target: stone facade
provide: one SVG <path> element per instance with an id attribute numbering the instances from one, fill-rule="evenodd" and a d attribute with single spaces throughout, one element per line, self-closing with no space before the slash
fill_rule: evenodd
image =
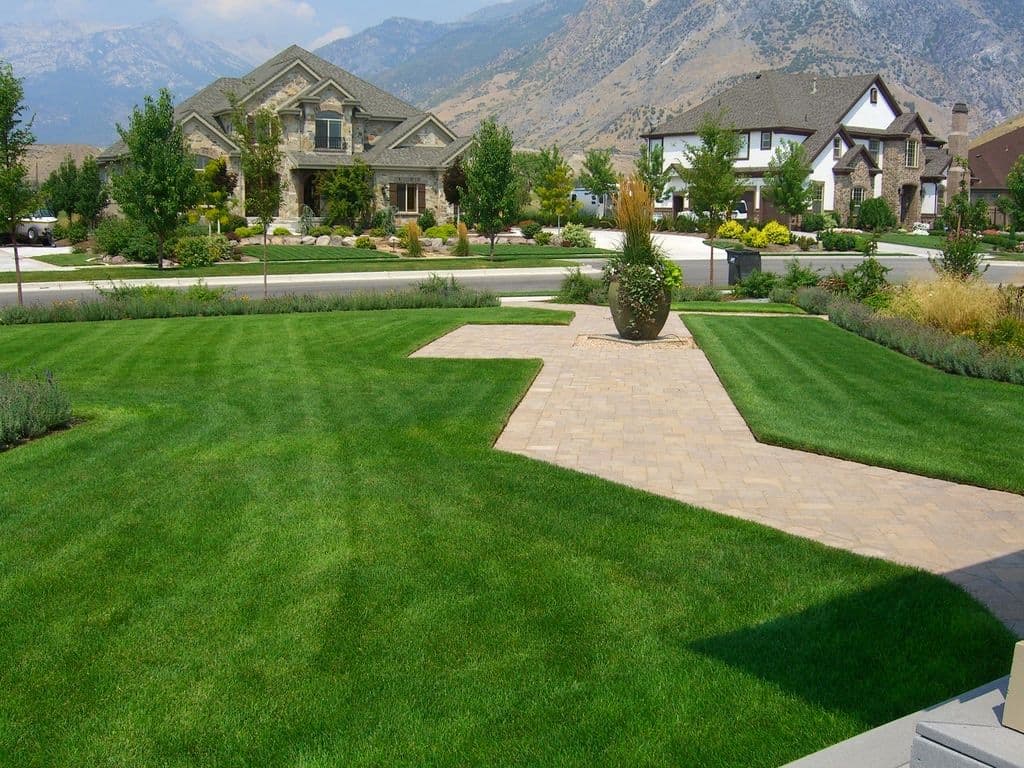
<path id="1" fill-rule="evenodd" d="M 422 185 L 425 189 L 425 209 L 432 211 L 439 222 L 443 222 L 447 215 L 448 205 L 443 193 L 442 172 L 406 171 L 380 171 L 375 174 L 375 202 L 378 208 L 394 205 L 395 201 L 389 199 L 391 186 L 395 184 L 406 185 Z M 396 209 L 396 221 L 400 223 L 417 218 L 424 211 L 406 212 Z"/>
<path id="2" fill-rule="evenodd" d="M 871 167 L 867 159 L 861 154 L 858 158 L 854 168 L 848 172 L 835 171 L 835 204 L 836 212 L 845 222 L 852 214 L 853 189 L 858 188 L 864 189 L 864 200 L 873 196 L 874 180 Z"/>
<path id="3" fill-rule="evenodd" d="M 921 176 L 924 165 L 924 148 L 921 131 L 916 126 L 906 138 L 888 140 L 883 143 L 883 160 L 882 195 L 889 203 L 901 224 L 911 224 L 921 219 Z M 912 167 L 906 167 L 907 141 L 915 141 L 918 147 L 916 164 Z"/>

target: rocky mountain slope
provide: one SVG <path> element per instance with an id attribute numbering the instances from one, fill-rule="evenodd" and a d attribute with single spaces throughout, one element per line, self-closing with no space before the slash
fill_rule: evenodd
<path id="1" fill-rule="evenodd" d="M 1024 39 L 1019 34 L 1019 1 L 1007 0 L 737 0 L 727 4 L 707 0 L 548 0 L 497 18 L 484 17 L 461 25 L 433 25 L 430 42 L 401 48 L 402 36 L 420 28 L 412 21 L 388 22 L 320 52 L 345 67 L 358 69 L 360 59 L 373 58 L 374 40 L 389 40 L 393 48 L 369 77 L 448 119 L 461 131 L 470 132 L 482 117 L 492 114 L 513 127 L 521 143 L 538 146 L 557 140 L 571 149 L 594 145 L 633 151 L 641 131 L 669 114 L 691 106 L 745 74 L 761 69 L 815 70 L 825 75 L 881 71 L 898 95 L 924 114 L 938 136 L 948 132 L 948 107 L 956 100 L 966 100 L 972 107 L 972 129 L 978 131 L 1024 109 Z"/>
<path id="2" fill-rule="evenodd" d="M 107 29 L 62 25 L 49 28 L 0 27 L 0 58 L 12 62 L 17 75 L 24 79 L 27 106 L 35 115 L 34 130 L 41 143 L 83 142 L 106 146 L 116 138 L 114 121 L 126 121 L 133 105 L 141 102 L 143 96 L 168 86 L 179 101 L 220 76 L 240 74 L 251 67 L 218 45 L 194 39 L 172 21 L 161 20 L 145 25 Z"/>

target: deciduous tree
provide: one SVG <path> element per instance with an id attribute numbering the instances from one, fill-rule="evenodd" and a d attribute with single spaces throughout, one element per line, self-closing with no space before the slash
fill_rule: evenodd
<path id="1" fill-rule="evenodd" d="M 283 135 L 280 119 L 273 110 L 263 107 L 250 114 L 246 113 L 241 104 L 234 100 L 232 122 L 240 151 L 240 163 L 245 185 L 246 213 L 259 219 L 263 230 L 263 273 L 264 297 L 268 296 L 268 230 L 273 220 L 278 214 L 282 199 L 282 187 L 278 170 L 283 159 L 283 153 L 281 147 Z"/>
<path id="2" fill-rule="evenodd" d="M 610 196 L 617 186 L 617 177 L 613 168 L 611 159 L 612 155 L 611 150 L 604 150 L 592 149 L 586 153 L 580 177 L 580 185 L 603 202 L 607 202 Z"/>
<path id="3" fill-rule="evenodd" d="M 541 170 L 535 192 L 538 198 L 542 212 L 556 219 L 560 229 L 562 217 L 568 217 L 576 207 L 570 198 L 574 185 L 573 172 L 555 144 L 540 153 L 541 163 Z"/>
<path id="4" fill-rule="evenodd" d="M 1011 222 L 1011 227 L 1014 232 L 1024 231 L 1024 155 L 1020 155 L 1007 175 L 1008 194 L 1006 195 L 1008 212 Z"/>
<path id="5" fill-rule="evenodd" d="M 518 180 L 513 163 L 513 139 L 510 130 L 504 126 L 498 126 L 493 119 L 487 119 L 480 124 L 465 163 L 466 185 L 463 190 L 462 203 L 469 217 L 490 241 L 490 256 L 494 255 L 494 245 L 497 234 L 514 222 L 519 213 Z"/>
<path id="6" fill-rule="evenodd" d="M 126 150 L 123 165 L 112 181 L 112 194 L 127 217 L 143 226 L 156 237 L 158 266 L 162 269 L 166 244 L 178 225 L 180 216 L 199 202 L 201 191 L 193 165 L 192 154 L 186 144 L 181 127 L 175 120 L 172 97 L 168 90 L 162 88 L 157 98 L 147 96 L 142 107 L 135 106 L 127 127 L 116 126 Z"/>
<path id="7" fill-rule="evenodd" d="M 94 157 L 87 155 L 78 171 L 75 193 L 75 210 L 90 227 L 94 227 L 98 220 L 99 216 L 109 203 L 109 190 L 101 176 L 98 165 Z"/>
<path id="8" fill-rule="evenodd" d="M 41 191 L 43 200 L 47 208 L 57 214 L 64 213 L 70 216 L 76 212 L 77 206 L 78 182 L 79 170 L 73 157 L 69 154 L 42 184 Z"/>
<path id="9" fill-rule="evenodd" d="M 31 127 L 31 119 L 26 121 L 23 116 L 26 108 L 23 103 L 24 93 L 22 81 L 16 77 L 11 64 L 0 64 L 0 219 L 12 242 L 17 286 L 17 298 L 19 305 L 23 303 L 22 279 L 16 232 L 18 225 L 31 210 L 36 201 L 36 194 L 28 180 L 26 158 L 28 150 L 35 140 Z"/>
<path id="10" fill-rule="evenodd" d="M 655 203 L 664 198 L 669 180 L 671 176 L 671 170 L 664 165 L 664 150 L 662 144 L 656 144 L 650 147 L 645 143 L 640 146 L 639 155 L 635 163 L 637 173 L 649 190 L 652 199 Z"/>
<path id="11" fill-rule="evenodd" d="M 768 164 L 765 174 L 762 192 L 778 209 L 788 215 L 791 228 L 794 218 L 803 215 L 810 206 L 813 196 L 813 187 L 810 182 L 811 166 L 804 145 L 791 141 L 783 141 L 776 149 Z"/>
<path id="12" fill-rule="evenodd" d="M 744 192 L 745 184 L 737 177 L 734 164 L 741 142 L 740 136 L 733 127 L 725 125 L 723 115 L 709 115 L 702 121 L 697 132 L 699 142 L 687 146 L 684 151 L 686 163 L 678 168 L 678 172 L 686 187 L 692 209 L 706 215 L 708 219 L 709 238 L 713 242 L 721 225 L 725 221 Z M 709 268 L 710 284 L 714 285 L 714 247 L 712 244 Z"/>
<path id="13" fill-rule="evenodd" d="M 372 169 L 357 157 L 350 166 L 340 166 L 333 171 L 320 177 L 318 184 L 319 191 L 327 203 L 327 218 L 333 224 L 343 224 L 353 227 L 360 221 L 368 220 L 372 209 L 374 197 Z"/>

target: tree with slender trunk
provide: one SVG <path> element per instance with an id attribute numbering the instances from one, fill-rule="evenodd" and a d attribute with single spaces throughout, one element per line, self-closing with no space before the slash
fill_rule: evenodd
<path id="1" fill-rule="evenodd" d="M 684 150 L 684 162 L 678 166 L 678 172 L 686 187 L 692 209 L 707 216 L 710 247 L 709 268 L 709 284 L 714 285 L 714 241 L 721 226 L 727 219 L 744 192 L 745 183 L 737 177 L 734 165 L 742 140 L 734 127 L 725 125 L 724 115 L 708 115 L 700 125 L 697 132 L 699 143 L 690 144 Z"/>
<path id="2" fill-rule="evenodd" d="M 60 164 L 48 177 L 43 183 L 41 189 L 42 199 L 46 207 L 56 214 L 64 213 L 69 217 L 77 212 L 77 199 L 79 179 L 79 169 L 74 159 L 69 153 Z"/>
<path id="3" fill-rule="evenodd" d="M 612 165 L 612 151 L 608 150 L 591 149 L 586 153 L 580 176 L 580 186 L 602 201 L 602 205 L 606 205 L 617 186 L 617 177 Z M 605 216 L 608 211 L 604 211 Z"/>
<path id="4" fill-rule="evenodd" d="M 541 151 L 541 170 L 535 192 L 539 200 L 541 211 L 549 216 L 554 217 L 560 231 L 562 218 L 570 215 L 575 207 L 570 198 L 574 183 L 572 169 L 564 159 L 556 144 Z"/>
<path id="5" fill-rule="evenodd" d="M 466 184 L 466 177 L 461 156 L 445 169 L 442 180 L 444 194 L 448 203 L 455 207 L 456 215 L 456 224 L 461 223 L 461 202 L 462 190 Z"/>
<path id="6" fill-rule="evenodd" d="M 11 64 L 1 64 L 0 69 L 0 216 L 11 241 L 14 257 L 18 304 L 23 305 L 23 291 L 21 270 L 17 239 L 17 226 L 31 211 L 37 196 L 28 179 L 28 172 L 25 161 L 29 147 L 34 143 L 35 139 L 31 129 L 31 119 L 26 122 L 22 117 L 25 111 L 23 83 L 16 77 Z"/>
<path id="7" fill-rule="evenodd" d="M 784 141 L 776 149 L 768 164 L 764 179 L 763 194 L 781 211 L 788 215 L 790 228 L 792 229 L 795 217 L 804 215 L 810 205 L 813 197 L 813 187 L 809 180 L 812 169 L 804 145 L 790 141 Z"/>
<path id="8" fill-rule="evenodd" d="M 506 126 L 498 126 L 494 119 L 487 119 L 480 124 L 465 163 L 466 185 L 462 190 L 462 203 L 470 220 L 476 224 L 477 229 L 489 239 L 490 245 L 489 254 L 493 259 L 496 235 L 515 221 L 519 211 L 519 179 L 513 163 L 513 140 L 511 132 Z"/>
<path id="9" fill-rule="evenodd" d="M 109 191 L 101 176 L 97 162 L 91 154 L 84 159 L 78 171 L 76 185 L 75 210 L 90 227 L 96 227 L 99 216 L 109 203 Z"/>
<path id="10" fill-rule="evenodd" d="M 172 97 L 168 89 L 161 89 L 157 98 L 147 96 L 141 109 L 135 106 L 127 128 L 117 124 L 117 130 L 126 148 L 123 164 L 112 180 L 112 194 L 127 218 L 141 224 L 156 237 L 158 269 L 163 269 L 166 245 L 178 226 L 181 215 L 199 202 L 201 191 L 193 165 L 193 156 L 186 143 L 182 129 L 175 119 Z"/>
<path id="11" fill-rule="evenodd" d="M 647 187 L 652 199 L 656 203 L 664 198 L 672 171 L 664 166 L 664 150 L 662 144 L 655 144 L 651 146 L 645 143 L 640 146 L 639 156 L 635 162 L 636 172 Z"/>
<path id="12" fill-rule="evenodd" d="M 1008 193 L 1005 199 L 1009 202 L 1003 205 L 1010 217 L 1011 229 L 1014 234 L 1024 230 L 1024 155 L 1020 155 L 1016 160 L 1007 176 L 1007 185 Z"/>
<path id="13" fill-rule="evenodd" d="M 273 220 L 278 214 L 282 200 L 282 184 L 278 170 L 283 159 L 283 153 L 281 148 L 283 131 L 279 117 L 271 109 L 263 107 L 248 115 L 240 103 L 234 100 L 232 122 L 240 151 L 240 162 L 244 183 L 246 212 L 256 217 L 260 221 L 263 231 L 263 275 L 264 297 L 268 297 L 268 231 Z"/>

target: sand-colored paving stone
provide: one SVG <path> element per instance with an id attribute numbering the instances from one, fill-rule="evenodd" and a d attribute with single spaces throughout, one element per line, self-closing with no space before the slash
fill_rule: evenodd
<path id="1" fill-rule="evenodd" d="M 593 342 L 591 337 L 610 334 L 614 329 L 607 308 L 571 307 L 577 316 L 569 327 L 517 326 L 464 326 L 417 351 L 415 357 L 543 359 L 543 368 L 496 443 L 497 448 L 611 480 L 866 555 L 884 558 L 948 576 L 976 596 L 1020 636 L 1024 636 L 1024 496 L 972 487 L 764 444 L 756 441 L 702 352 L 681 343 L 647 347 Z M 678 316 L 672 315 L 663 334 L 690 341 L 690 334 Z"/>

